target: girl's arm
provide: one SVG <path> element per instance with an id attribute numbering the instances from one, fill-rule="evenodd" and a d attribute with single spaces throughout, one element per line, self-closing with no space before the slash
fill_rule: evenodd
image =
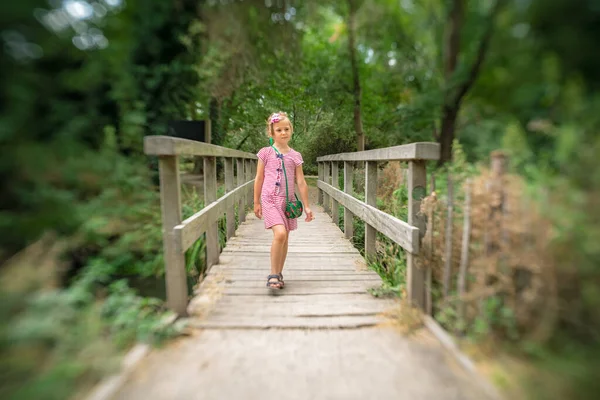
<path id="1" fill-rule="evenodd" d="M 309 222 L 314 219 L 313 213 L 310 208 L 308 194 L 308 186 L 305 180 L 304 173 L 303 175 L 302 163 L 296 167 L 295 175 L 300 194 L 301 200 L 304 206 L 304 210 L 306 214 L 305 222 Z"/>
<path id="2" fill-rule="evenodd" d="M 264 180 L 264 175 L 265 165 L 262 160 L 258 159 L 257 168 L 255 180 L 254 185 L 254 212 L 258 219 L 262 218 L 262 210 L 260 202 L 260 198 L 263 184 Z"/>

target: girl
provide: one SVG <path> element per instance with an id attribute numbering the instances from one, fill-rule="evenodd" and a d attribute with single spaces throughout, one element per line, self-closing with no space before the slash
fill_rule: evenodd
<path id="1" fill-rule="evenodd" d="M 293 127 L 285 112 L 279 112 L 271 115 L 267 121 L 267 134 L 270 139 L 271 146 L 262 148 L 257 155 L 259 159 L 254 187 L 254 213 L 259 218 L 264 217 L 265 229 L 271 229 L 273 233 L 273 240 L 270 254 L 271 258 L 271 272 L 267 279 L 267 287 L 274 289 L 281 289 L 284 285 L 282 271 L 287 256 L 289 231 L 297 229 L 297 220 L 285 216 L 286 200 L 286 175 L 289 200 L 294 200 L 294 183 L 297 182 L 306 217 L 305 221 L 309 222 L 314 219 L 313 214 L 309 207 L 308 198 L 308 188 L 304 176 L 302 168 L 303 159 L 300 153 L 290 148 L 288 144 L 293 133 Z"/>

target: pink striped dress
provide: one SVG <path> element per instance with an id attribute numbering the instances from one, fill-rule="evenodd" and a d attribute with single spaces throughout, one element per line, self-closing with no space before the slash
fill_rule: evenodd
<path id="1" fill-rule="evenodd" d="M 297 229 L 297 219 L 288 219 L 284 214 L 286 202 L 286 189 L 284 172 L 282 168 L 281 161 L 273 148 L 269 146 L 261 149 L 257 154 L 258 157 L 265 165 L 264 179 L 261 194 L 261 203 L 265 229 L 268 229 L 275 225 L 284 225 L 287 231 L 291 231 Z M 300 153 L 292 149 L 288 153 L 283 155 L 283 159 L 288 182 L 289 199 L 293 201 L 295 190 L 295 168 L 303 163 L 303 159 Z"/>

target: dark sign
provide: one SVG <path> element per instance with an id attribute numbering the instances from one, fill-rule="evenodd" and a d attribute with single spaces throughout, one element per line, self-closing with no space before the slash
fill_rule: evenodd
<path id="1" fill-rule="evenodd" d="M 179 138 L 204 142 L 206 141 L 206 125 L 205 121 L 194 121 L 183 120 L 179 121 L 170 121 L 168 125 L 168 131 L 167 136 L 170 136 Z"/>

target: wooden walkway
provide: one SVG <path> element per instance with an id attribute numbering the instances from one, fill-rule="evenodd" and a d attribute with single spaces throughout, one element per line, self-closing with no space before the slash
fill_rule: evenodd
<path id="1" fill-rule="evenodd" d="M 367 292 L 368 288 L 381 286 L 381 280 L 375 272 L 368 270 L 360 254 L 343 235 L 325 213 L 319 213 L 316 219 L 310 223 L 299 221 L 299 230 L 291 232 L 288 256 L 283 273 L 286 285 L 281 291 L 271 291 L 265 287 L 270 268 L 269 254 L 272 238 L 271 232 L 264 229 L 263 221 L 259 220 L 253 215 L 249 215 L 247 221 L 239 227 L 236 237 L 230 239 L 220 257 L 220 263 L 213 267 L 201 287 L 198 296 L 191 302 L 190 311 L 193 317 L 193 325 L 202 328 L 352 328 L 375 325 L 383 320 L 377 314 L 383 312 L 390 303 L 373 297 Z"/>
<path id="2" fill-rule="evenodd" d="M 436 399 L 484 399 L 488 398 L 449 359 L 435 340 L 423 332 L 417 337 L 405 337 L 387 323 L 381 313 L 395 305 L 393 301 L 374 298 L 366 289 L 380 286 L 381 280 L 377 274 L 366 269 L 363 259 L 320 207 L 314 206 L 316 220 L 308 224 L 299 220 L 299 229 L 291 234 L 288 258 L 284 271 L 286 287 L 274 295 L 264 286 L 269 272 L 269 252 L 272 234 L 264 229 L 263 222 L 249 215 L 222 252 L 219 264 L 213 267 L 190 304 L 190 325 L 195 328 L 192 335 L 153 352 L 136 370 L 114 398 L 131 400 L 144 399 Z"/>

